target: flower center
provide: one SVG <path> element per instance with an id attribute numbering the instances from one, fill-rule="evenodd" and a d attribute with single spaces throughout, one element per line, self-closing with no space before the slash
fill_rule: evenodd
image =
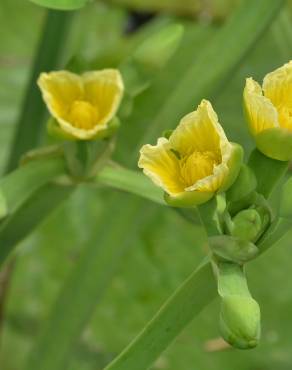
<path id="1" fill-rule="evenodd" d="M 280 126 L 287 129 L 292 131 L 292 108 L 290 108 L 286 106 L 281 106 L 277 108 L 279 109 L 278 110 Z"/>
<path id="2" fill-rule="evenodd" d="M 71 123 L 74 127 L 87 130 L 91 129 L 98 123 L 99 113 L 97 108 L 90 103 L 86 101 L 81 100 L 77 100 L 72 103 L 69 109 L 67 121 Z"/>
<path id="3" fill-rule="evenodd" d="M 180 160 L 181 176 L 184 183 L 187 187 L 194 185 L 197 181 L 208 176 L 212 174 L 215 166 L 219 164 L 219 160 L 218 156 L 214 153 L 209 151 L 201 152 L 196 151 L 190 155 L 185 157 Z"/>

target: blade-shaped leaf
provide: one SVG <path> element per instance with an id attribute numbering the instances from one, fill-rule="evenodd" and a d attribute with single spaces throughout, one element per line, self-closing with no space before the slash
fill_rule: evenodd
<path id="1" fill-rule="evenodd" d="M 46 71 L 54 70 L 57 66 L 64 49 L 65 39 L 70 22 L 71 16 L 69 13 L 54 11 L 48 11 L 44 24 L 42 34 L 31 72 L 30 80 L 28 84 L 19 119 L 16 128 L 9 158 L 7 169 L 9 171 L 17 167 L 19 159 L 22 154 L 38 145 L 41 131 L 43 128 L 42 124 L 46 114 L 46 107 L 41 99 L 41 95 L 36 83 L 37 78 L 41 72 Z"/>
<path id="2" fill-rule="evenodd" d="M 40 188 L 18 208 L 0 224 L 0 266 L 18 242 L 19 242 L 25 237 L 50 214 L 51 211 L 55 209 L 58 205 L 68 197 L 75 188 L 71 186 L 62 186 L 54 184 L 47 184 Z"/>
<path id="3" fill-rule="evenodd" d="M 10 213 L 24 201 L 29 196 L 40 187 L 44 185 L 47 182 L 64 173 L 65 169 L 65 163 L 63 157 L 57 157 L 48 159 L 32 161 L 23 166 L 22 166 L 0 179 L 0 188 L 6 201 L 8 209 Z"/>
<path id="4" fill-rule="evenodd" d="M 216 297 L 216 286 L 210 263 L 207 261 L 200 267 L 191 274 L 161 308 L 149 323 L 145 326 L 143 330 L 125 350 L 109 365 L 104 370 L 122 370 L 147 369 L 167 347 L 173 340 L 190 321 L 207 305 Z"/>

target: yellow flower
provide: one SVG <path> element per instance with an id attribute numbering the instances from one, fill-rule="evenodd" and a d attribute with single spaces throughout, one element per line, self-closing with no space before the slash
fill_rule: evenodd
<path id="1" fill-rule="evenodd" d="M 203 203 L 209 200 L 216 192 L 226 190 L 234 181 L 238 174 L 239 168 L 242 161 L 242 151 L 241 147 L 228 141 L 215 113 L 210 102 L 203 100 L 197 110 L 183 117 L 178 126 L 172 133 L 168 139 L 164 138 L 159 138 L 156 146 L 149 145 L 145 145 L 141 148 L 138 166 L 143 169 L 144 173 L 151 178 L 154 183 L 164 189 L 166 194 L 165 198 L 168 203 L 174 206 L 191 206 Z"/>
<path id="2" fill-rule="evenodd" d="M 79 75 L 66 71 L 62 71 L 46 73 L 42 73 L 37 81 L 40 88 L 45 102 L 51 114 L 57 121 L 62 131 L 75 138 L 84 140 L 93 139 L 103 131 L 107 129 L 110 122 L 115 116 L 120 104 L 123 95 L 124 87 L 122 78 L 119 71 L 114 69 L 103 69 L 105 70 L 87 72 Z"/>
<path id="3" fill-rule="evenodd" d="M 287 161 L 292 159 L 292 60 L 290 62 L 270 73 L 265 76 L 262 87 L 255 81 L 251 78 L 247 78 L 244 93 L 244 104 L 249 126 L 249 130 L 255 139 L 258 149 L 267 156 L 278 160 Z"/>

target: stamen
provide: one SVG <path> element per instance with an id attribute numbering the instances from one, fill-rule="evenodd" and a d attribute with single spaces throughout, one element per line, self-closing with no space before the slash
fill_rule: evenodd
<path id="1" fill-rule="evenodd" d="M 208 176 L 212 175 L 215 165 L 219 164 L 220 160 L 216 154 L 212 152 L 208 151 L 204 152 L 199 152 L 195 151 L 190 155 L 181 159 L 180 163 L 181 171 L 181 176 L 184 183 L 186 187 L 192 186 L 199 180 Z"/>
<path id="2" fill-rule="evenodd" d="M 84 129 L 91 129 L 98 123 L 99 113 L 97 107 L 94 106 L 90 103 L 86 101 L 81 100 L 77 100 L 72 103 L 69 109 L 67 119 L 71 124 L 77 128 Z"/>

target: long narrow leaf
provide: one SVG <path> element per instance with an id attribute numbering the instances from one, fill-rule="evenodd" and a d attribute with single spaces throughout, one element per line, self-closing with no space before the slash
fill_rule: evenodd
<path id="1" fill-rule="evenodd" d="M 22 240 L 26 236 L 49 215 L 52 210 L 53 210 L 71 194 L 75 187 L 67 186 L 62 186 L 54 184 L 47 184 L 40 188 L 17 209 L 0 224 L 0 265 L 3 263 L 16 244 Z"/>
<path id="2" fill-rule="evenodd" d="M 44 331 L 37 346 L 27 364 L 26 370 L 37 369 L 48 370 L 55 369 L 65 369 L 68 365 L 68 361 L 71 355 L 71 351 L 93 310 L 95 305 L 99 302 L 115 271 L 120 262 L 122 255 L 128 247 L 139 228 L 143 226 L 144 212 L 148 214 L 149 212 L 146 205 L 141 211 L 137 202 L 129 202 L 129 197 L 124 197 L 122 201 L 116 197 L 123 212 L 112 214 L 112 208 L 108 208 L 106 212 L 103 214 L 103 218 L 107 220 L 107 226 L 105 229 L 101 224 L 96 231 L 96 236 L 89 241 L 84 247 L 83 253 L 76 267 L 66 282 L 60 294 L 51 314 Z M 128 220 L 132 219 L 131 228 L 125 233 L 128 227 Z M 114 228 L 115 232 L 111 232 Z M 117 225 L 117 218 L 119 221 Z"/>
<path id="3" fill-rule="evenodd" d="M 0 189 L 5 199 L 9 214 L 24 201 L 29 196 L 40 187 L 47 182 L 64 173 L 65 169 L 65 163 L 63 157 L 56 157 L 54 158 L 32 161 L 18 168 L 9 174 L 0 179 Z"/>
<path id="4" fill-rule="evenodd" d="M 17 124 L 13 143 L 11 149 L 9 161 L 7 167 L 7 172 L 17 167 L 19 159 L 23 153 L 37 146 L 40 138 L 40 133 L 43 127 L 43 123 L 46 112 L 46 108 L 42 101 L 40 93 L 36 83 L 37 78 L 41 72 L 55 69 L 58 63 L 64 47 L 65 39 L 71 16 L 69 13 L 54 11 L 48 11 L 44 25 L 42 35 L 32 69 L 30 78 L 18 123 Z"/>
<path id="5" fill-rule="evenodd" d="M 212 301 L 216 296 L 216 286 L 210 263 L 205 262 L 200 268 L 194 271 L 168 300 L 138 336 L 134 340 L 105 370 L 140 370 L 147 369 L 167 347 L 171 344 L 174 339 L 181 331 L 194 317 L 200 313 L 202 309 Z"/>

